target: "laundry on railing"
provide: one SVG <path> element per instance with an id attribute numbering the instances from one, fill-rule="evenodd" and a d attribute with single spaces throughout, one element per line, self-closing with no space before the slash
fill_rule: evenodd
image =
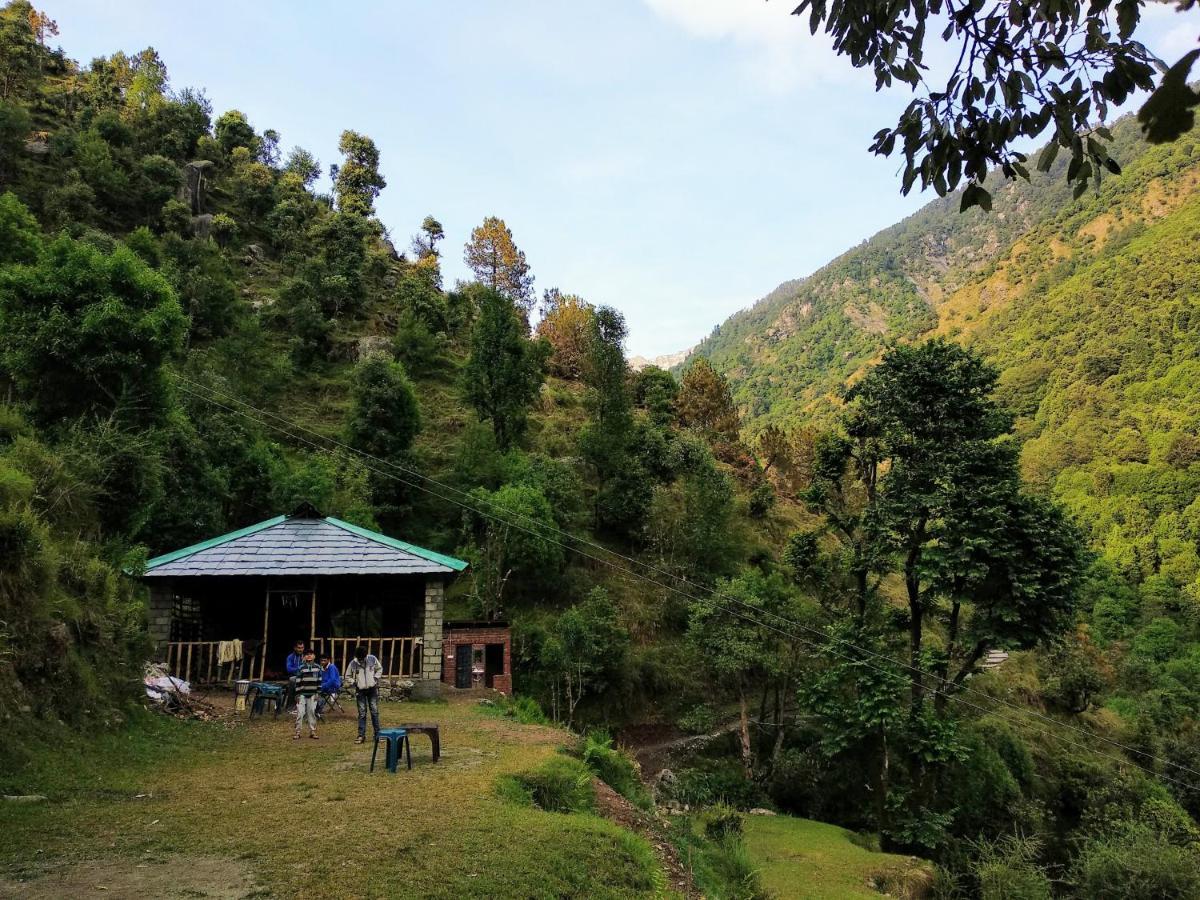
<path id="1" fill-rule="evenodd" d="M 243 650 L 242 641 L 238 639 L 224 641 L 220 641 L 218 647 L 218 664 L 223 665 L 240 661 L 243 657 Z"/>

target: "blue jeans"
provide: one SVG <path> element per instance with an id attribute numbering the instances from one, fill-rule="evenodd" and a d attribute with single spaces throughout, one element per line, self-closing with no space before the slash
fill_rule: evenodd
<path id="1" fill-rule="evenodd" d="M 374 734 L 378 734 L 380 728 L 378 706 L 378 687 L 374 687 L 366 689 L 358 689 L 356 696 L 358 715 L 358 736 L 365 739 L 367 714 L 369 709 Z"/>

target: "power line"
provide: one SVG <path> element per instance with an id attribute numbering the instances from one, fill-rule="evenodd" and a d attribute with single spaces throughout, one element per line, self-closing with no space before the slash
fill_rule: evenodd
<path id="1" fill-rule="evenodd" d="M 595 556 L 479 508 L 477 504 L 480 499 L 415 471 L 364 452 L 225 393 L 172 372 L 177 379 L 228 399 L 253 411 L 315 436 L 357 456 L 394 468 L 467 498 L 469 502 L 460 501 L 392 473 L 364 464 L 365 468 L 383 477 L 391 478 L 447 502 L 497 521 L 613 569 L 631 578 L 635 578 L 693 601 L 701 599 L 695 595 L 618 565 L 610 560 Z M 722 606 L 727 613 L 819 649 L 828 649 L 831 643 L 839 643 L 866 657 L 874 658 L 938 681 L 945 681 L 936 675 L 865 648 L 769 610 L 760 609 L 737 598 L 706 586 L 692 583 L 671 573 L 506 509 L 489 501 L 489 505 L 499 509 L 505 514 L 528 520 L 537 527 L 610 554 L 626 562 L 642 566 L 693 586 L 719 600 L 726 600 L 818 635 L 822 644 Z M 966 686 L 960 686 L 961 691 L 975 694 L 1057 727 L 1067 728 L 1125 751 L 1197 776 L 1200 772 L 1119 742 Z M 1100 752 L 1095 748 L 1037 728 L 1038 733 L 1117 762 L 1128 764 L 1155 776 L 1192 790 L 1200 788 L 1167 776 L 1127 759 Z M 226 405 L 180 385 L 186 393 L 269 428 L 273 428 L 320 451 L 329 452 L 328 448 L 248 413 Z M 996 709 L 988 709 L 938 687 L 930 686 L 929 692 L 987 714 L 997 714 Z M 889 670 L 833 650 L 836 655 L 848 661 L 866 664 L 874 670 L 908 683 L 908 679 Z M 1001 720 L 1029 728 L 1031 723 L 1000 715 Z"/>

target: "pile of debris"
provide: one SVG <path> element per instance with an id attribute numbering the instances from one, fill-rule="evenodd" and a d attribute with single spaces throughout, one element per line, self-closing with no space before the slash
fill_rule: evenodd
<path id="1" fill-rule="evenodd" d="M 146 663 L 143 680 L 147 697 L 151 708 L 182 719 L 193 719 L 203 721 L 213 721 L 224 718 L 218 708 L 204 699 L 193 695 L 188 682 L 170 675 L 165 665 L 157 663 Z"/>

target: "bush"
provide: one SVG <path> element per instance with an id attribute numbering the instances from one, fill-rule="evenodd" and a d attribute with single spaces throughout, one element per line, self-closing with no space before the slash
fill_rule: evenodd
<path id="1" fill-rule="evenodd" d="M 708 734 L 716 727 L 717 719 L 713 709 L 703 703 L 690 709 L 680 717 L 677 724 L 686 732 L 693 735 Z"/>
<path id="2" fill-rule="evenodd" d="M 1007 835 L 996 843 L 982 845 L 974 870 L 979 883 L 979 896 L 984 900 L 1050 900 L 1052 894 L 1050 880 L 1035 862 L 1041 848 L 1036 841 Z"/>
<path id="3" fill-rule="evenodd" d="M 723 803 L 738 809 L 748 809 L 761 805 L 763 798 L 760 788 L 746 776 L 739 763 L 730 757 L 719 760 L 707 761 L 700 766 L 679 771 L 674 785 L 671 790 L 671 798 L 691 806 L 710 806 Z"/>
<path id="4" fill-rule="evenodd" d="M 773 506 L 776 500 L 776 495 L 774 489 L 770 483 L 764 481 L 751 491 L 748 504 L 748 512 L 751 517 L 757 519 L 763 518 Z"/>
<path id="5" fill-rule="evenodd" d="M 1170 844 L 1150 828 L 1130 823 L 1123 831 L 1105 838 L 1093 839 L 1085 844 L 1072 865 L 1070 876 L 1078 895 L 1096 900 L 1142 900 L 1178 898 L 1192 898 L 1200 896 L 1200 855 L 1193 846 L 1185 847 Z"/>
<path id="6" fill-rule="evenodd" d="M 592 783 L 592 773 L 582 761 L 566 756 L 554 756 L 538 769 L 515 775 L 501 777 L 497 785 L 497 791 L 500 796 L 511 801 L 534 806 L 549 812 L 575 813 L 595 811 L 595 795 Z"/>
<path id="7" fill-rule="evenodd" d="M 719 843 L 724 844 L 741 841 L 744 833 L 743 815 L 737 810 L 725 803 L 718 803 L 705 812 L 701 818 L 706 836 Z"/>
<path id="8" fill-rule="evenodd" d="M 501 697 L 495 700 L 489 701 L 480 701 L 488 703 L 483 708 L 498 715 L 513 719 L 522 724 L 531 725 L 547 725 L 551 724 L 549 719 L 545 714 L 536 700 L 528 696 Z"/>
<path id="9" fill-rule="evenodd" d="M 582 753 L 583 760 L 600 779 L 624 797 L 643 809 L 649 809 L 654 803 L 641 780 L 636 762 L 623 752 L 615 747 L 607 733 L 600 731 L 592 731 L 586 737 Z"/>

